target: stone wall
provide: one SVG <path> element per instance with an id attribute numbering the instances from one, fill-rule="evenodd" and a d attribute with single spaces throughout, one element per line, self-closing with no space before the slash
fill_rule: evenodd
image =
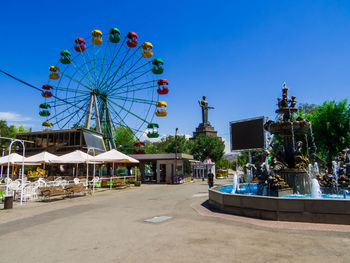
<path id="1" fill-rule="evenodd" d="M 238 215 L 263 219 L 285 221 L 308 222 L 319 223 L 342 224 L 350 224 L 350 200 L 340 199 L 335 200 L 327 199 L 316 199 L 282 198 L 260 196 L 256 196 L 229 194 L 216 190 L 216 188 L 209 189 L 209 203 L 211 208 L 217 209 L 223 212 Z"/>

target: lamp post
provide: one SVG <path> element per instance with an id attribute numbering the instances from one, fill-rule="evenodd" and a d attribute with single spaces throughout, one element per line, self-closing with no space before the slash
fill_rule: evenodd
<path id="1" fill-rule="evenodd" d="M 175 180 L 174 179 L 173 181 L 173 183 L 175 183 L 174 181 L 178 182 L 177 181 L 178 179 L 177 162 L 177 136 L 178 128 L 176 128 L 175 133 Z"/>
<path id="2" fill-rule="evenodd" d="M 2 153 L 2 158 L 4 155 L 5 149 L 5 145 L 1 145 Z M 0 177 L 2 178 L 3 174 L 3 166 L 1 165 Z"/>
<path id="3" fill-rule="evenodd" d="M 10 162 L 11 146 L 12 148 L 13 143 L 18 142 L 20 142 L 22 145 L 23 150 L 22 153 L 22 162 L 21 179 L 21 193 L 20 200 L 20 204 L 21 206 L 23 202 L 23 198 L 24 180 L 24 164 L 25 148 L 24 141 L 15 139 L 11 139 L 11 142 L 9 146 L 8 153 L 9 154 L 8 157 L 7 176 L 6 187 L 6 194 L 4 195 L 8 196 L 8 187 Z"/>
<path id="4" fill-rule="evenodd" d="M 92 179 L 93 185 L 93 194 L 95 191 L 95 161 L 94 159 L 93 166 L 93 181 Z M 93 151 L 93 155 L 95 159 L 95 149 L 98 149 L 94 147 L 89 147 L 88 145 L 87 149 L 87 153 L 88 155 L 89 151 Z"/>
<path id="5" fill-rule="evenodd" d="M 9 176 L 10 160 L 11 148 L 14 142 L 20 142 L 22 145 L 23 150 L 22 153 L 22 161 L 21 180 L 21 191 L 20 204 L 22 205 L 23 200 L 24 176 L 24 167 L 25 149 L 25 142 L 29 143 L 33 143 L 35 142 L 25 140 L 13 139 L 15 138 L 0 137 L 0 139 L 3 139 L 10 140 L 10 144 L 8 150 L 8 160 L 7 171 L 6 190 L 5 195 L 8 196 L 8 188 Z"/>

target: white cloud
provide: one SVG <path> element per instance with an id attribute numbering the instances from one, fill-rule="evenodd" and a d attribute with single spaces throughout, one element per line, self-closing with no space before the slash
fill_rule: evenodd
<path id="1" fill-rule="evenodd" d="M 0 112 L 0 120 L 5 120 L 10 122 L 14 122 L 29 121 L 33 119 L 29 117 L 27 117 L 21 116 L 20 114 L 12 112 Z"/>

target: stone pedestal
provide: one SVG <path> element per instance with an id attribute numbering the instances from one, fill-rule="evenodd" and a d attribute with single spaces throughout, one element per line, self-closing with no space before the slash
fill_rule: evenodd
<path id="1" fill-rule="evenodd" d="M 206 124 L 200 123 L 198 127 L 197 127 L 195 132 L 193 132 L 193 139 L 194 139 L 200 135 L 200 134 L 204 134 L 208 136 L 217 137 L 221 139 L 222 138 L 217 136 L 217 131 L 214 130 L 214 126 L 213 128 L 210 123 L 204 123 Z"/>
<path id="2" fill-rule="evenodd" d="M 292 189 L 294 194 L 310 194 L 310 189 L 311 187 L 309 177 L 307 173 L 303 171 L 301 171 L 297 169 L 285 169 L 277 172 Z"/>

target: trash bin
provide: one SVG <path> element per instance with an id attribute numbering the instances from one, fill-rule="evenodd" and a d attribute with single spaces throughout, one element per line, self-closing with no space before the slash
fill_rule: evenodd
<path id="1" fill-rule="evenodd" d="M 4 209 L 12 209 L 13 207 L 13 196 L 5 196 L 4 201 Z"/>

